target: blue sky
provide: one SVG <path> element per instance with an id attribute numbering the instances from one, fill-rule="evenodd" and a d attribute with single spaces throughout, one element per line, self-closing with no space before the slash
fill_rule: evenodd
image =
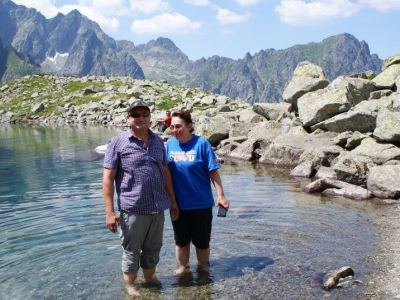
<path id="1" fill-rule="evenodd" d="M 167 37 L 192 60 L 215 55 L 237 59 L 243 58 L 248 51 L 252 55 L 262 50 L 269 49 L 282 50 L 298 44 L 306 44 L 310 42 L 319 42 L 328 37 L 346 32 L 368 43 L 371 54 L 376 53 L 382 59 L 400 53 L 400 40 L 399 36 L 400 20 L 400 0 L 215 0 L 54 0 L 12 0 L 17 4 L 35 8 L 47 18 L 52 18 L 59 12 L 66 14 L 73 9 L 78 9 L 81 13 L 97 23 L 111 37 L 117 40 L 130 40 L 136 45 L 146 43 L 159 37 Z"/>

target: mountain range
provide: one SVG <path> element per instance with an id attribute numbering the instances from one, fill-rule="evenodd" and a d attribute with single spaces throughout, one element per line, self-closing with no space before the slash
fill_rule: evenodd
<path id="1" fill-rule="evenodd" d="M 145 44 L 137 45 L 130 41 L 117 41 L 105 34 L 97 24 L 75 10 L 65 15 L 59 14 L 53 18 L 47 19 L 35 9 L 16 4 L 9 0 L 0 0 L 0 84 L 25 75 L 43 73 L 72 76 L 100 75 L 109 76 L 127 76 L 138 79 L 165 80 L 175 85 L 199 88 L 213 93 L 226 95 L 232 98 L 240 98 L 250 103 L 261 102 L 280 102 L 285 88 L 289 82 L 297 65 L 303 61 L 310 61 L 322 67 L 328 79 L 332 80 L 340 75 L 348 75 L 371 70 L 376 73 L 381 72 L 382 60 L 375 54 L 370 54 L 368 44 L 347 33 L 329 37 L 320 42 L 294 46 L 283 50 L 266 49 L 252 55 L 248 52 L 244 58 L 238 60 L 217 56 L 191 61 L 170 39 L 161 37 Z"/>

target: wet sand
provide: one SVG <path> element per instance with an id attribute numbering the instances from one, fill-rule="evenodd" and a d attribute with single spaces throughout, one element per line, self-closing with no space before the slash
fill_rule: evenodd
<path id="1" fill-rule="evenodd" d="M 382 201 L 382 209 L 378 210 L 375 220 L 381 240 L 377 253 L 372 259 L 377 263 L 377 271 L 376 273 L 368 284 L 368 292 L 366 295 L 365 299 L 400 299 L 400 201 L 387 200 L 389 201 Z"/>

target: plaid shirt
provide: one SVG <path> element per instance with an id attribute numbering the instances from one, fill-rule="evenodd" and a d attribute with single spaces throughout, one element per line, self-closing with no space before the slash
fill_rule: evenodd
<path id="1" fill-rule="evenodd" d="M 104 168 L 117 170 L 115 181 L 115 187 L 118 197 L 118 209 L 137 214 L 155 214 L 170 208 L 170 199 L 165 188 L 165 182 L 163 174 L 163 165 L 166 165 L 166 159 L 165 148 L 162 139 L 157 135 L 149 130 L 149 138 L 147 147 L 144 146 L 144 142 L 132 135 L 130 128 L 121 133 L 109 141 L 105 155 L 104 162 Z"/>

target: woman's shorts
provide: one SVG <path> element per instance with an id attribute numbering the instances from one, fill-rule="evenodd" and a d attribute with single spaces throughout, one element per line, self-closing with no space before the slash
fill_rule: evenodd
<path id="1" fill-rule="evenodd" d="M 188 243 L 192 242 L 195 247 L 201 249 L 208 249 L 209 247 L 211 237 L 212 223 L 213 216 L 212 213 L 212 207 L 210 208 L 195 210 L 180 211 L 178 219 L 172 223 L 174 231 L 175 244 L 180 247 L 186 246 Z"/>

